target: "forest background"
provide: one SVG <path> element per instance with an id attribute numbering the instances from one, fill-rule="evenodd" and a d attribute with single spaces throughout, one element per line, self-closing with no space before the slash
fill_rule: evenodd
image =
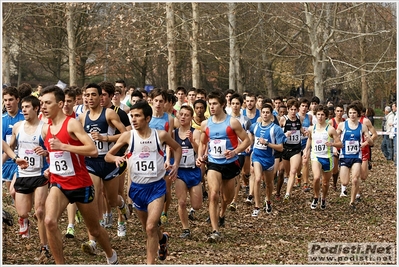
<path id="1" fill-rule="evenodd" d="M 131 2 L 127 3 L 104 2 L 34 3 L 2 2 L 3 84 L 18 85 L 26 81 L 33 86 L 55 84 L 59 80 L 71 85 L 83 86 L 90 82 L 125 80 L 127 84 L 142 88 L 151 86 L 174 89 L 178 86 L 225 90 L 229 88 L 242 92 L 247 91 L 271 97 L 282 95 L 288 96 L 298 88 L 303 88 L 305 96 L 317 96 L 323 101 L 332 98 L 338 102 L 360 99 L 365 106 L 379 107 L 396 100 L 397 4 L 393 2 L 324 2 L 280 3 L 265 2 L 225 3 L 187 2 Z"/>

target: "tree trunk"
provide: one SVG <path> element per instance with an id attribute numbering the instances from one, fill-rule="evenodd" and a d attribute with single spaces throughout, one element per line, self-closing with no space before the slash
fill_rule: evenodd
<path id="1" fill-rule="evenodd" d="M 192 56 L 192 86 L 196 88 L 200 88 L 201 87 L 200 80 L 200 72 L 198 56 L 198 46 L 199 24 L 199 14 L 198 3 L 196 2 L 192 2 L 192 14 L 193 18 L 192 27 L 192 38 L 191 42 L 192 52 L 191 58 Z"/>
<path id="2" fill-rule="evenodd" d="M 361 87 L 361 101 L 364 106 L 364 107 L 368 107 L 369 103 L 368 98 L 368 90 L 366 74 L 366 42 L 365 38 L 363 34 L 366 34 L 366 25 L 365 16 L 366 10 L 364 10 L 368 7 L 364 3 L 361 10 L 362 13 L 360 17 L 356 15 L 357 28 L 360 35 L 359 38 L 360 63 L 360 67 Z"/>
<path id="3" fill-rule="evenodd" d="M 319 48 L 319 44 L 317 36 L 317 26 L 315 22 L 315 19 L 309 9 L 309 3 L 304 3 L 305 9 L 306 20 L 311 48 L 312 60 L 313 64 L 314 84 L 314 95 L 320 98 L 320 101 L 323 102 L 324 100 L 323 82 L 323 78 L 322 53 L 322 49 Z"/>
<path id="4" fill-rule="evenodd" d="M 68 47 L 69 69 L 69 85 L 72 86 L 76 86 L 77 84 L 77 74 L 75 56 L 76 47 L 75 46 L 75 33 L 73 20 L 74 7 L 75 3 L 67 3 L 66 15 L 67 21 L 67 25 Z"/>
<path id="5" fill-rule="evenodd" d="M 167 33 L 167 37 L 168 59 L 168 89 L 173 89 L 174 91 L 177 87 L 176 80 L 176 62 L 175 39 L 174 18 L 174 14 L 173 3 L 168 2 L 170 3 L 166 3 L 166 17 Z"/>
<path id="6" fill-rule="evenodd" d="M 229 3 L 228 6 L 228 10 L 229 32 L 229 41 L 230 47 L 229 80 L 229 89 L 237 90 L 236 89 L 236 85 L 237 71 L 236 73 L 237 68 L 236 64 L 238 63 L 237 59 L 236 50 L 236 21 L 235 10 L 236 4 L 234 3 Z"/>
<path id="7" fill-rule="evenodd" d="M 2 54 L 3 58 L 2 58 L 3 78 L 3 84 L 11 84 L 10 79 L 10 57 L 9 46 L 8 33 L 6 29 L 8 27 L 3 27 L 3 40 L 2 47 L 3 49 Z"/>

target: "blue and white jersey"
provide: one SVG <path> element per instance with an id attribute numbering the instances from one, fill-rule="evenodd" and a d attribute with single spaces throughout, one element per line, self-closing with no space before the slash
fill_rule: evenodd
<path id="1" fill-rule="evenodd" d="M 84 128 L 85 130 L 88 134 L 90 138 L 92 138 L 90 133 L 95 132 L 99 132 L 102 136 L 113 135 L 115 134 L 115 128 L 110 126 L 109 125 L 106 118 L 106 112 L 107 108 L 102 108 L 102 110 L 100 116 L 95 120 L 91 120 L 89 116 L 90 112 L 90 109 L 86 114 L 86 115 L 84 123 Z M 113 142 L 109 142 L 96 140 L 93 140 L 97 148 L 98 152 L 98 157 L 104 157 L 107 152 L 111 149 L 114 144 Z"/>
<path id="2" fill-rule="evenodd" d="M 253 158 L 270 158 L 274 163 L 274 149 L 260 143 L 260 138 L 264 139 L 268 142 L 272 144 L 283 144 L 287 139 L 281 127 L 272 122 L 266 126 L 262 126 L 262 122 L 259 122 L 251 126 L 250 129 L 251 134 L 253 134 L 254 138 L 254 143 L 252 155 Z"/>
<path id="3" fill-rule="evenodd" d="M 42 176 L 49 165 L 46 159 L 46 157 L 37 155 L 34 151 L 34 147 L 41 146 L 45 151 L 44 141 L 41 134 L 44 123 L 43 121 L 40 121 L 38 126 L 33 134 L 27 134 L 24 129 L 26 121 L 23 121 L 20 126 L 17 133 L 16 138 L 18 146 L 18 153 L 19 157 L 24 159 L 28 162 L 28 166 L 25 170 L 18 167 L 17 177 L 29 177 Z"/>
<path id="4" fill-rule="evenodd" d="M 17 123 L 17 122 L 25 120 L 23 114 L 21 110 L 18 110 L 17 114 L 13 117 L 8 114 L 8 112 L 5 112 L 2 116 L 2 139 L 8 144 L 10 144 L 10 140 L 11 140 L 13 126 Z M 9 164 L 16 164 L 10 158 L 4 163 Z M 17 151 L 15 151 L 16 153 L 17 155 Z"/>
<path id="5" fill-rule="evenodd" d="M 210 117 L 207 122 L 207 126 L 205 132 L 209 140 L 208 145 L 208 161 L 212 163 L 221 164 L 229 164 L 239 159 L 237 155 L 227 160 L 224 154 L 226 150 L 233 150 L 237 147 L 239 142 L 238 137 L 234 130 L 231 128 L 230 123 L 231 116 L 226 114 L 226 118 L 223 122 L 214 123 L 212 120 L 213 117 Z"/>
<path id="6" fill-rule="evenodd" d="M 358 125 L 356 129 L 352 130 L 348 125 L 349 121 L 347 119 L 344 123 L 344 128 L 341 134 L 341 139 L 343 146 L 342 150 L 341 148 L 340 158 L 357 158 L 362 159 L 362 153 L 360 147 L 362 136 L 362 124 L 358 122 Z"/>
<path id="7" fill-rule="evenodd" d="M 156 117 L 152 116 L 151 121 L 150 119 L 149 127 L 155 129 L 159 130 L 163 130 L 167 132 L 169 132 L 169 126 L 170 128 L 169 121 L 169 115 L 165 111 L 162 117 Z"/>

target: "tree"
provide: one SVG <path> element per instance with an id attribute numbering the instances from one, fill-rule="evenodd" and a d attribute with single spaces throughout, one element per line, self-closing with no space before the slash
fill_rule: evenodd
<path id="1" fill-rule="evenodd" d="M 176 60 L 175 41 L 174 14 L 173 3 L 168 2 L 167 4 L 166 2 L 166 14 L 167 36 L 168 58 L 168 88 L 171 89 L 175 90 L 177 88 L 176 77 Z"/>
<path id="2" fill-rule="evenodd" d="M 200 88 L 201 87 L 200 78 L 200 72 L 198 54 L 198 46 L 199 24 L 199 16 L 198 3 L 196 2 L 192 2 L 192 18 L 193 16 L 192 25 L 191 46 L 192 51 L 191 55 L 192 65 L 192 86 L 196 88 Z"/>

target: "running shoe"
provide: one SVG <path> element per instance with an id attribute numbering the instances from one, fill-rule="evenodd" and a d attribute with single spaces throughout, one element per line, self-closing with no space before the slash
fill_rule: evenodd
<path id="1" fill-rule="evenodd" d="M 347 197 L 347 191 L 346 190 L 343 192 L 341 192 L 340 197 Z"/>
<path id="2" fill-rule="evenodd" d="M 72 227 L 67 227 L 67 230 L 65 236 L 67 238 L 74 238 L 75 236 L 75 229 Z"/>
<path id="3" fill-rule="evenodd" d="M 253 201 L 253 196 L 251 195 L 249 195 L 245 201 L 246 204 L 251 205 L 253 204 L 254 200 Z"/>
<path id="4" fill-rule="evenodd" d="M 219 217 L 218 227 L 219 226 L 220 227 L 224 227 L 225 225 L 225 217 Z"/>
<path id="5" fill-rule="evenodd" d="M 82 251 L 90 255 L 96 255 L 97 253 L 97 251 L 96 242 L 95 242 L 91 240 L 90 240 L 86 242 L 81 245 L 81 247 Z"/>
<path id="6" fill-rule="evenodd" d="M 195 211 L 192 207 L 189 212 L 188 217 L 191 221 L 194 221 L 195 219 Z"/>
<path id="7" fill-rule="evenodd" d="M 230 211 L 236 211 L 237 209 L 237 204 L 234 202 L 232 202 L 229 206 Z"/>
<path id="8" fill-rule="evenodd" d="M 42 246 L 40 249 L 40 251 L 39 256 L 34 258 L 37 262 L 38 264 L 42 264 L 47 263 L 51 256 L 49 251 L 46 247 Z"/>
<path id="9" fill-rule="evenodd" d="M 251 216 L 254 217 L 258 217 L 260 210 L 259 208 L 255 208 L 253 211 Z"/>
<path id="10" fill-rule="evenodd" d="M 286 194 L 284 197 L 284 200 L 282 201 L 287 202 L 290 200 L 290 195 Z"/>
<path id="11" fill-rule="evenodd" d="M 184 229 L 181 235 L 180 234 L 180 238 L 185 239 L 190 238 L 191 236 L 191 234 L 190 229 Z"/>
<path id="12" fill-rule="evenodd" d="M 362 199 L 360 194 L 357 194 L 355 199 L 357 203 L 358 202 L 361 202 Z"/>
<path id="13" fill-rule="evenodd" d="M 163 211 L 162 214 L 160 218 L 161 224 L 167 224 L 168 223 L 168 219 L 167 214 L 166 215 Z"/>
<path id="14" fill-rule="evenodd" d="M 159 260 L 163 260 L 162 261 L 166 259 L 168 252 L 168 241 L 169 237 L 168 233 L 164 232 L 163 235 L 166 239 L 165 243 L 161 244 L 160 245 L 159 251 L 158 252 L 158 256 Z"/>
<path id="15" fill-rule="evenodd" d="M 287 184 L 288 182 L 288 177 L 284 177 L 284 184 Z"/>
<path id="16" fill-rule="evenodd" d="M 119 263 L 116 252 L 115 250 L 112 250 L 113 252 L 112 258 L 115 254 L 116 259 L 115 261 L 111 261 L 110 258 L 107 258 L 107 263 L 110 265 L 118 265 Z"/>
<path id="17" fill-rule="evenodd" d="M 327 200 L 323 199 L 322 198 L 320 208 L 323 210 L 327 209 L 326 208 L 326 201 Z"/>
<path id="18" fill-rule="evenodd" d="M 318 198 L 313 198 L 313 200 L 311 204 L 311 209 L 316 209 L 317 208 Z"/>
<path id="19" fill-rule="evenodd" d="M 220 232 L 219 232 L 215 230 L 211 233 L 211 235 L 207 238 L 207 242 L 210 243 L 216 243 L 220 241 L 221 240 L 221 236 Z"/>
<path id="20" fill-rule="evenodd" d="M 281 199 L 281 195 L 279 194 L 275 194 L 275 199 L 278 201 L 282 200 Z"/>
<path id="21" fill-rule="evenodd" d="M 308 184 L 306 183 L 304 183 L 303 190 L 305 192 L 309 192 L 310 190 L 310 188 Z"/>
<path id="22" fill-rule="evenodd" d="M 125 223 L 118 223 L 117 232 L 117 236 L 120 237 L 125 237 L 126 235 L 126 227 Z"/>
<path id="23" fill-rule="evenodd" d="M 122 208 L 119 208 L 121 212 L 121 213 L 124 217 L 125 220 L 128 220 L 130 213 L 130 212 L 126 203 L 124 201 Z"/>
<path id="24" fill-rule="evenodd" d="M 271 214 L 272 210 L 271 202 L 270 201 L 266 201 L 265 204 L 265 210 L 267 214 Z"/>
<path id="25" fill-rule="evenodd" d="M 103 214 L 104 222 L 104 227 L 107 228 L 111 228 L 113 224 L 113 214 L 111 213 L 107 214 Z"/>

